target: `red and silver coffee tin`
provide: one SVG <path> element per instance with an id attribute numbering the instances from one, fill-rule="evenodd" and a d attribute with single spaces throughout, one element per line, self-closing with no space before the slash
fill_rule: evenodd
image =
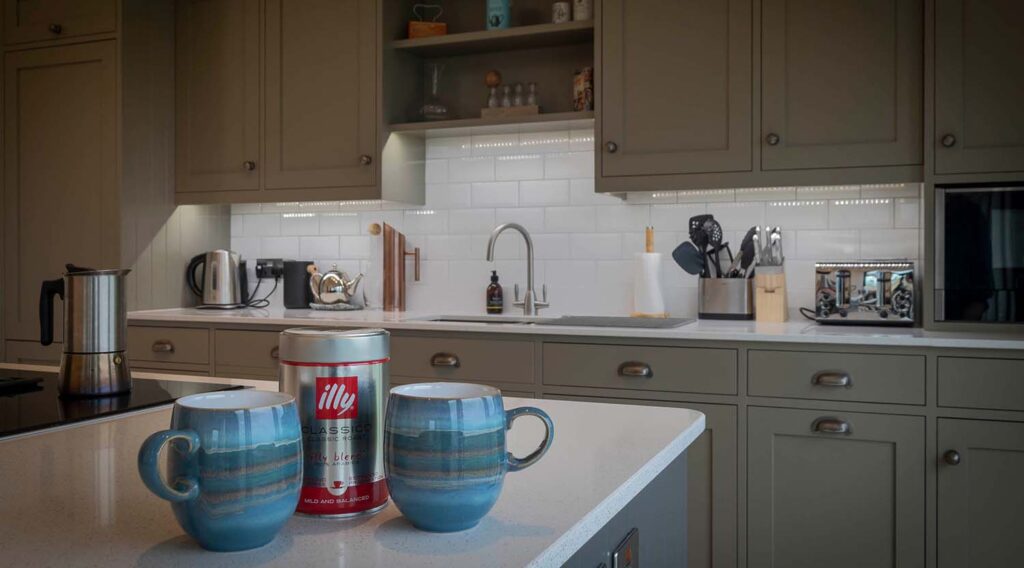
<path id="1" fill-rule="evenodd" d="M 346 517 L 375 513 L 387 505 L 388 497 L 383 460 L 383 432 L 384 410 L 388 389 L 389 333 L 380 329 L 342 330 L 299 328 L 282 331 L 279 348 L 281 389 L 295 397 L 302 423 L 304 460 L 303 483 L 297 513 L 329 517 Z"/>

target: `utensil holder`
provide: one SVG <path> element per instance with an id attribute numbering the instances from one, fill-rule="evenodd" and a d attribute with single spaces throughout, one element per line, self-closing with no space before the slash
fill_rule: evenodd
<path id="1" fill-rule="evenodd" d="M 756 316 L 756 321 L 778 323 L 788 321 L 788 305 L 785 273 L 782 266 L 757 266 L 754 279 Z"/>
<path id="2" fill-rule="evenodd" d="M 698 317 L 702 319 L 723 320 L 753 320 L 755 315 L 754 306 L 753 283 L 752 279 L 742 278 L 700 278 L 698 285 Z"/>

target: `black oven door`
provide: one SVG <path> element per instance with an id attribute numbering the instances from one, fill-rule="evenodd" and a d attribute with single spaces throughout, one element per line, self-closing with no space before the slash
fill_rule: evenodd
<path id="1" fill-rule="evenodd" d="M 1024 323 L 1024 184 L 1014 186 L 988 187 L 941 186 L 936 188 L 936 320 L 956 322 Z"/>

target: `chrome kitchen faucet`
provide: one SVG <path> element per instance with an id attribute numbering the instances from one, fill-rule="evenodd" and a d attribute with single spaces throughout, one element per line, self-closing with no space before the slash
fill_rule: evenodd
<path id="1" fill-rule="evenodd" d="M 519 232 L 524 238 L 527 250 L 527 288 L 523 300 L 519 301 L 519 287 L 517 283 L 514 287 L 514 306 L 522 306 L 525 317 L 537 315 L 537 309 L 548 307 L 546 285 L 542 287 L 542 300 L 537 302 L 534 285 L 534 256 L 532 240 L 527 230 L 518 223 L 506 223 L 496 227 L 492 232 L 488 243 L 486 261 L 494 261 L 494 248 L 498 236 L 507 229 L 513 229 Z"/>

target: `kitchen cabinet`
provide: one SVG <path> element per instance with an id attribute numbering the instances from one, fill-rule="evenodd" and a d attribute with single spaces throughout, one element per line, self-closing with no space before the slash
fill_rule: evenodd
<path id="1" fill-rule="evenodd" d="M 275 331 L 221 330 L 214 330 L 214 376 L 223 376 L 277 380 L 279 372 L 279 343 L 280 333 Z"/>
<path id="2" fill-rule="evenodd" d="M 176 56 L 176 156 L 177 192 L 181 193 L 258 190 L 260 170 L 259 141 L 260 113 L 259 101 L 260 69 L 260 0 L 188 0 L 177 3 Z"/>
<path id="3" fill-rule="evenodd" d="M 748 450 L 747 473 L 747 555 L 749 568 L 766 567 L 920 567 L 925 565 L 925 421 L 923 417 L 776 408 L 749 407 L 747 430 Z"/>
<path id="4" fill-rule="evenodd" d="M 30 42 L 73 38 L 115 31 L 117 23 L 117 0 L 112 0 L 4 0 L 4 42 L 9 45 Z"/>
<path id="5" fill-rule="evenodd" d="M 530 341 L 474 339 L 436 337 L 415 337 L 393 336 L 390 343 L 391 357 L 391 375 L 421 378 L 431 380 L 458 380 L 468 382 L 478 382 L 482 381 L 532 384 L 534 380 L 534 343 Z"/>
<path id="6" fill-rule="evenodd" d="M 752 21 L 750 0 L 729 0 L 718 2 L 663 0 L 606 0 L 602 6 L 599 134 L 600 175 L 610 177 L 741 171 L 751 170 L 752 81 Z"/>
<path id="7" fill-rule="evenodd" d="M 767 170 L 915 165 L 923 162 L 923 24 L 921 0 L 868 0 L 856 2 L 821 2 L 814 0 L 763 0 L 761 38 L 762 167 Z"/>
<path id="8" fill-rule="evenodd" d="M 937 358 L 938 372 L 937 404 L 941 407 L 954 407 L 983 409 L 1024 411 L 1024 383 L 1021 379 L 1024 375 L 1024 360 L 1012 359 L 959 357 L 949 356 Z"/>
<path id="9" fill-rule="evenodd" d="M 1017 566 L 1024 557 L 1024 488 L 1020 482 L 1020 473 L 1024 467 L 1024 423 L 939 418 L 938 433 L 937 559 L 939 568 Z"/>
<path id="10" fill-rule="evenodd" d="M 935 0 L 934 71 L 934 137 L 929 142 L 935 149 L 934 174 L 946 174 L 1024 171 L 1024 107 L 1020 103 L 1024 94 L 1024 37 L 1019 33 L 1024 21 L 1024 4 L 1015 0 Z"/>
<path id="11" fill-rule="evenodd" d="M 318 188 L 373 185 L 375 181 L 376 127 L 376 2 L 369 0 L 308 0 L 298 3 L 281 0 L 266 0 L 266 56 L 265 159 L 264 184 L 267 189 Z"/>
<path id="12" fill-rule="evenodd" d="M 5 362 L 22 364 L 56 366 L 60 364 L 62 353 L 62 344 L 54 343 L 48 346 L 43 346 L 37 341 L 5 341 Z"/>

